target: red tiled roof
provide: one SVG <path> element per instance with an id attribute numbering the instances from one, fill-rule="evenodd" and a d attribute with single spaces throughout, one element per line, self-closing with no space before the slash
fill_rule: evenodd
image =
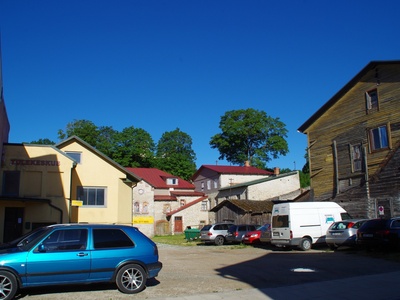
<path id="1" fill-rule="evenodd" d="M 195 186 L 189 182 L 185 180 L 178 177 L 155 168 L 125 168 L 130 172 L 140 177 L 151 185 L 155 188 L 160 189 L 167 189 L 171 188 L 178 189 L 189 189 L 194 190 Z M 178 178 L 178 185 L 169 185 L 165 182 L 167 178 Z"/>
<path id="2" fill-rule="evenodd" d="M 204 169 L 208 169 L 220 174 L 228 174 L 247 175 L 273 175 L 273 172 L 268 171 L 256 168 L 257 167 L 249 166 L 229 166 L 209 165 L 202 165 L 199 169 L 192 177 L 193 178 L 197 177 L 200 172 Z"/>
<path id="3" fill-rule="evenodd" d="M 204 193 L 203 192 L 191 191 L 172 191 L 174 190 L 170 191 L 170 194 L 176 196 L 204 196 Z"/>
<path id="4" fill-rule="evenodd" d="M 177 201 L 177 198 L 175 196 L 165 195 L 155 195 L 154 198 L 155 201 Z"/>
<path id="5" fill-rule="evenodd" d="M 179 208 L 172 211 L 166 214 L 166 216 L 170 216 L 189 207 L 206 199 L 208 198 L 205 196 L 203 197 L 201 197 L 180 207 Z"/>

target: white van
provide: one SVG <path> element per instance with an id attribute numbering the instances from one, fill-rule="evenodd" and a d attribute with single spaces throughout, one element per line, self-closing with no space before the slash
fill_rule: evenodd
<path id="1" fill-rule="evenodd" d="M 271 243 L 276 246 L 297 247 L 305 251 L 311 249 L 312 244 L 321 243 L 325 242 L 326 231 L 333 222 L 352 218 L 341 206 L 333 202 L 288 202 L 273 205 L 272 216 Z"/>

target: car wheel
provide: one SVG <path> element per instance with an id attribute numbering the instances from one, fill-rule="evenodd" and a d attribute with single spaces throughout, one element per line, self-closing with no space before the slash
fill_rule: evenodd
<path id="1" fill-rule="evenodd" d="M 136 264 L 130 264 L 125 266 L 124 266 L 118 271 L 116 279 L 116 283 L 118 288 L 122 293 L 131 294 L 137 293 L 141 291 L 145 288 L 147 277 L 145 270 L 140 266 Z"/>
<path id="2" fill-rule="evenodd" d="M 306 238 L 303 238 L 300 242 L 299 247 L 301 250 L 306 251 L 311 249 L 311 244 L 312 246 L 310 239 Z"/>
<path id="3" fill-rule="evenodd" d="M 328 246 L 330 249 L 331 250 L 336 250 L 338 247 L 336 245 L 332 244 L 328 244 Z"/>
<path id="4" fill-rule="evenodd" d="M 12 273 L 4 271 L 0 271 L 0 300 L 4 300 L 13 299 L 18 289 L 17 281 L 15 277 Z"/>
<path id="5" fill-rule="evenodd" d="M 220 236 L 217 236 L 214 241 L 215 245 L 220 246 L 224 244 L 224 237 Z"/>

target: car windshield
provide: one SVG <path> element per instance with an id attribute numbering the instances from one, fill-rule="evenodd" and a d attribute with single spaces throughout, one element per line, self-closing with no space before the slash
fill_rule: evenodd
<path id="1" fill-rule="evenodd" d="M 270 228 L 270 224 L 265 224 L 263 225 L 258 227 L 258 228 L 255 230 L 266 231 Z"/>

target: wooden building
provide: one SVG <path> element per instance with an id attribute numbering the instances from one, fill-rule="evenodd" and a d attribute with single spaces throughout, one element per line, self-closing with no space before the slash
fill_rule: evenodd
<path id="1" fill-rule="evenodd" d="M 210 210 L 216 213 L 216 222 L 221 222 L 228 221 L 233 222 L 236 224 L 248 224 L 261 225 L 266 223 L 270 223 L 273 204 L 273 202 L 268 200 L 260 201 L 262 200 L 225 200 Z"/>
<path id="2" fill-rule="evenodd" d="M 351 80 L 303 124 L 298 130 L 303 133 L 307 134 L 311 182 L 311 200 L 319 201 L 324 200 L 336 201 L 354 217 L 400 216 L 400 65 L 400 61 L 373 61 L 368 64 Z"/>

